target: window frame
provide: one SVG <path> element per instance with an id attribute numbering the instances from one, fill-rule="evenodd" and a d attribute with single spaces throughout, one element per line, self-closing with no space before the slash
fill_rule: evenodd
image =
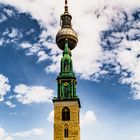
<path id="1" fill-rule="evenodd" d="M 70 109 L 68 107 L 64 107 L 62 110 L 62 121 L 70 121 Z"/>

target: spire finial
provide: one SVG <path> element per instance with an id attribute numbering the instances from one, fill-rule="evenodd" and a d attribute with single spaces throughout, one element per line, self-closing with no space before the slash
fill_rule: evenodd
<path id="1" fill-rule="evenodd" d="M 68 0 L 65 0 L 65 13 L 68 13 Z"/>
<path id="2" fill-rule="evenodd" d="M 65 6 L 69 3 L 67 2 L 69 1 L 65 0 Z"/>

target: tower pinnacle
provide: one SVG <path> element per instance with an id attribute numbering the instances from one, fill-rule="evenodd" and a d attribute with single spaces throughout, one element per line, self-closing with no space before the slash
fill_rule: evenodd
<path id="1" fill-rule="evenodd" d="M 69 3 L 67 2 L 69 1 L 65 0 L 65 6 Z"/>
<path id="2" fill-rule="evenodd" d="M 65 0 L 65 13 L 68 13 L 68 2 L 69 1 Z"/>

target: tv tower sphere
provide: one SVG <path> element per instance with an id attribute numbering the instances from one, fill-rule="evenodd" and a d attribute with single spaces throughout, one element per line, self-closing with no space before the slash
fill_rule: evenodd
<path id="1" fill-rule="evenodd" d="M 77 33 L 73 30 L 71 22 L 72 18 L 72 17 L 69 13 L 68 11 L 67 0 L 65 0 L 65 9 L 64 14 L 61 15 L 60 22 L 61 29 L 59 30 L 56 36 L 56 43 L 61 50 L 64 50 L 65 42 L 66 38 L 68 41 L 68 45 L 70 50 L 73 50 L 76 46 L 78 41 L 78 37 Z"/>

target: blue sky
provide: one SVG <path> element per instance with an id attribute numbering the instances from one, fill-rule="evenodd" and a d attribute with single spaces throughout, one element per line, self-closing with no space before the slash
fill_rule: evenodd
<path id="1" fill-rule="evenodd" d="M 81 140 L 128 140 L 140 140 L 140 72 L 139 74 L 140 66 L 140 4 L 138 0 L 132 1 L 124 0 L 123 2 L 120 0 L 104 0 L 96 1 L 90 0 L 87 2 L 80 0 L 75 1 L 71 0 L 69 3 L 69 8 L 73 18 L 73 28 L 77 31 L 79 38 L 79 42 L 77 46 L 72 52 L 72 56 L 74 65 L 74 69 L 77 76 L 77 93 L 80 98 L 82 107 L 81 110 Z M 59 72 L 60 64 L 62 53 L 55 44 L 55 36 L 60 28 L 59 25 L 59 18 L 63 11 L 64 1 L 35 0 L 31 1 L 20 0 L 0 0 L 0 140 L 35 140 L 40 139 L 44 140 L 48 139 L 53 140 L 53 104 L 51 100 L 56 94 L 57 89 L 56 78 Z"/>

